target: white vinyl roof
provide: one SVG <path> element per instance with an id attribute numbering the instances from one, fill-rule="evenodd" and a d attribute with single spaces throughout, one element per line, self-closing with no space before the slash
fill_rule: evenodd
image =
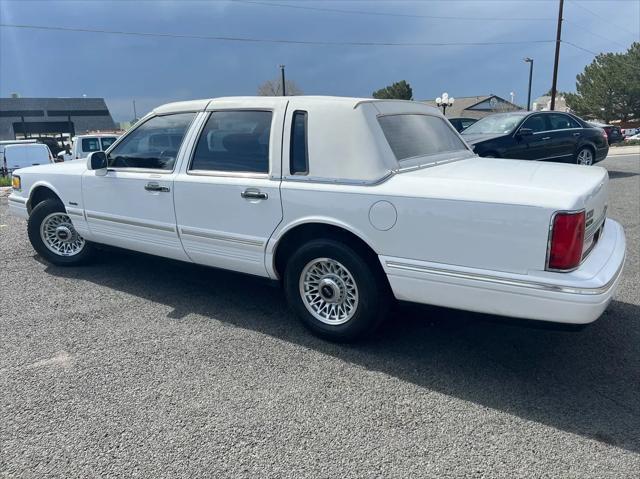
<path id="1" fill-rule="evenodd" d="M 290 112 L 301 110 L 307 112 L 307 134 L 309 161 L 308 178 L 342 181 L 353 181 L 372 182 L 383 178 L 393 171 L 398 169 L 398 163 L 387 141 L 377 120 L 378 116 L 400 114 L 427 114 L 444 118 L 437 109 L 419 102 L 399 100 L 379 100 L 368 98 L 356 98 L 321 96 L 290 96 L 290 97 L 227 97 L 172 103 L 157 107 L 152 113 L 159 114 L 239 108 L 247 109 L 264 103 L 266 98 L 274 110 L 279 110 L 283 118 L 286 109 L 288 119 L 284 126 L 284 143 L 288 144 L 290 124 Z M 288 147 L 282 152 L 285 169 L 288 156 Z M 281 139 L 279 128 L 276 137 L 271 137 Z"/>

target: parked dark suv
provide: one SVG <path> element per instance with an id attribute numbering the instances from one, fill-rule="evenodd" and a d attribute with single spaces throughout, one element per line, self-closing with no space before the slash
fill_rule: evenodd
<path id="1" fill-rule="evenodd" d="M 479 156 L 552 161 L 590 165 L 606 158 L 609 149 L 606 134 L 602 128 L 595 127 L 573 115 L 561 112 L 549 111 L 545 112 L 512 112 L 487 116 L 470 126 L 460 134 Z"/>

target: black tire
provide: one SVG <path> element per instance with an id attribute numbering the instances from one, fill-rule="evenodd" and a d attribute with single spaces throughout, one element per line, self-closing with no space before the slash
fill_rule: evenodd
<path id="1" fill-rule="evenodd" d="M 27 226 L 29 239 L 33 247 L 40 256 L 49 262 L 59 266 L 73 266 L 85 263 L 89 261 L 93 255 L 94 251 L 94 246 L 85 240 L 83 245 L 78 252 L 71 255 L 66 255 L 56 253 L 46 245 L 41 233 L 41 227 L 44 220 L 54 213 L 63 213 L 66 217 L 66 212 L 64 207 L 60 201 L 55 199 L 46 199 L 37 205 L 32 211 L 29 217 Z M 70 230 L 72 234 L 78 235 L 70 221 L 65 226 Z"/>
<path id="2" fill-rule="evenodd" d="M 580 165 L 583 164 L 589 166 L 591 166 L 596 163 L 594 150 L 590 147 L 586 146 L 585 147 L 581 147 L 576 154 L 575 163 Z M 581 157 L 585 152 L 589 154 L 591 159 L 592 160 L 588 163 L 582 163 L 581 161 Z"/>
<path id="3" fill-rule="evenodd" d="M 314 334 L 328 340 L 339 342 L 349 342 L 354 341 L 374 331 L 386 316 L 390 305 L 390 293 L 387 281 L 375 255 L 366 255 L 342 242 L 331 239 L 317 239 L 309 242 L 300 247 L 290 258 L 286 266 L 284 277 L 284 286 L 289 304 L 306 327 Z M 348 271 L 355 283 L 358 299 L 351 317 L 342 324 L 327 324 L 312 314 L 307 307 L 301 291 L 301 278 L 307 265 L 321 258 L 326 258 L 335 262 Z"/>

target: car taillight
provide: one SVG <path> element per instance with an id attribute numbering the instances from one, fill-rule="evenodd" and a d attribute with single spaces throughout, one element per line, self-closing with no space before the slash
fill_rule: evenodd
<path id="1" fill-rule="evenodd" d="M 549 246 L 547 268 L 551 270 L 571 270 L 577 267 L 581 263 L 585 231 L 585 211 L 577 212 L 559 212 L 554 215 Z"/>

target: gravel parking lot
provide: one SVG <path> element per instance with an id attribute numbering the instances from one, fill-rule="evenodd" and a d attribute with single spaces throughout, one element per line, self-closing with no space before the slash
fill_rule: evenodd
<path id="1" fill-rule="evenodd" d="M 600 320 L 581 332 L 553 331 L 486 316 L 438 308 L 401 305 L 382 329 L 368 342 L 349 346 L 332 344 L 310 337 L 288 310 L 282 292 L 261 280 L 162 259 L 107 250 L 96 265 L 66 270 L 43 263 L 34 253 L 26 237 L 25 221 L 7 216 L 7 199 L 0 198 L 0 477 L 334 477 L 637 477 L 640 465 L 640 155 L 612 156 L 603 163 L 611 177 L 609 214 L 625 226 L 628 244 L 627 264 L 617 297 Z"/>

